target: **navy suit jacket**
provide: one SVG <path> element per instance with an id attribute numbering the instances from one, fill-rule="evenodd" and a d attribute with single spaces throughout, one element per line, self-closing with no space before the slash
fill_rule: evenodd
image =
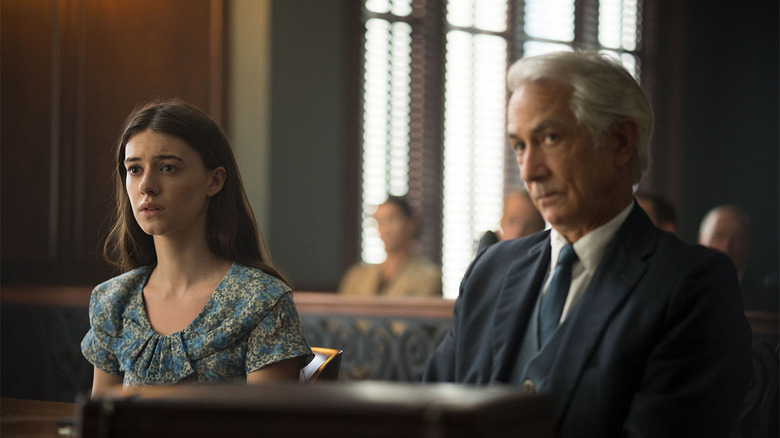
<path id="1" fill-rule="evenodd" d="M 625 223 L 620 227 L 585 292 L 561 327 L 560 348 L 548 371 L 545 387 L 538 390 L 553 397 L 555 436 L 598 437 L 625 436 L 669 437 L 726 437 L 733 425 L 752 376 L 751 331 L 743 311 L 735 268 L 724 254 L 696 245 L 689 245 L 653 226 L 646 214 L 635 204 Z M 528 237 L 499 243 L 478 254 L 466 272 L 453 313 L 453 327 L 433 355 L 423 380 L 481 384 L 502 383 L 520 384 L 518 352 L 551 259 L 549 230 Z"/>

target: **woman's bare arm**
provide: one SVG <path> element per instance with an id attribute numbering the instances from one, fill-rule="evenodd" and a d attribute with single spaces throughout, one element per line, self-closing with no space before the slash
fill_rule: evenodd
<path id="1" fill-rule="evenodd" d="M 257 370 L 247 374 L 247 383 L 258 383 L 274 381 L 298 381 L 300 370 L 300 358 L 292 358 L 269 364 Z"/>
<path id="2" fill-rule="evenodd" d="M 92 394 L 92 398 L 99 394 L 103 391 L 110 387 L 122 384 L 122 377 L 120 376 L 110 374 L 103 371 L 96 367 L 94 367 L 93 377 Z"/>

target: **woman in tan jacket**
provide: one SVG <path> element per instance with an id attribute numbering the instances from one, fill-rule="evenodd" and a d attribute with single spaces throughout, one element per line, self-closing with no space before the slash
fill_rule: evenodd
<path id="1" fill-rule="evenodd" d="M 406 199 L 402 197 L 390 196 L 385 202 L 378 206 L 374 215 L 380 236 L 384 243 L 387 257 L 381 264 L 358 263 L 350 267 L 342 278 L 338 292 L 345 294 L 399 296 L 433 296 L 440 297 L 442 293 L 442 277 L 440 268 L 423 257 L 413 253 L 412 244 L 418 223 Z"/>

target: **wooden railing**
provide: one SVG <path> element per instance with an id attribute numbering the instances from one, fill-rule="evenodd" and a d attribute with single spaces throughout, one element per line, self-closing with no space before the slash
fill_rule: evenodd
<path id="1" fill-rule="evenodd" d="M 418 318 L 447 319 L 451 317 L 454 300 L 434 298 L 380 297 L 349 295 L 340 295 L 331 293 L 294 291 L 294 297 L 299 313 L 306 315 L 340 315 Z M 3 286 L 0 290 L 0 300 L 1 304 L 47 307 L 88 307 L 92 287 L 66 286 Z M 745 312 L 755 335 L 779 336 L 780 330 L 778 313 L 753 311 Z"/>
<path id="2" fill-rule="evenodd" d="M 326 293 L 295 292 L 294 297 L 310 345 L 344 349 L 341 367 L 341 378 L 349 380 L 419 381 L 429 358 L 450 327 L 454 301 L 435 298 L 409 298 L 346 296 Z M 3 397 L 27 398 L 72 402 L 77 393 L 87 393 L 91 384 L 92 367 L 81 355 L 79 343 L 89 327 L 87 308 L 91 287 L 3 287 L 0 291 L 0 321 L 2 325 L 0 345 L 0 387 Z M 740 436 L 766 436 L 769 428 L 777 423 L 778 376 L 778 313 L 750 312 L 745 313 L 753 329 L 754 381 L 744 402 L 740 418 Z"/>
<path id="3" fill-rule="evenodd" d="M 308 292 L 294 292 L 294 299 L 299 313 L 310 315 L 351 315 L 414 318 L 451 319 L 454 300 L 425 297 L 382 297 L 351 295 L 340 295 L 332 293 Z"/>

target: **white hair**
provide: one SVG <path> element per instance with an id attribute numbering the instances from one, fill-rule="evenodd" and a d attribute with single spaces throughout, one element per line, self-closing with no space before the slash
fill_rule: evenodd
<path id="1" fill-rule="evenodd" d="M 578 121 L 588 127 L 597 145 L 615 122 L 627 117 L 636 122 L 638 133 L 638 143 L 631 164 L 633 184 L 638 184 L 650 163 L 650 144 L 653 128 L 653 114 L 651 106 L 645 94 L 631 75 L 617 60 L 594 51 L 564 51 L 520 59 L 510 67 L 507 77 L 508 88 L 512 92 L 524 84 L 548 80 L 562 82 L 572 87 L 571 110 Z"/>

